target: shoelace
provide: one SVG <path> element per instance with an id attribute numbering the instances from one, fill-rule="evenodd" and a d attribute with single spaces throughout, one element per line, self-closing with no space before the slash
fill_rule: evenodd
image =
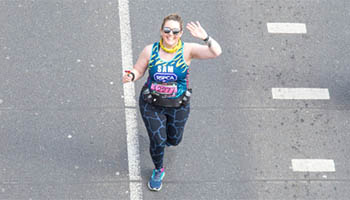
<path id="1" fill-rule="evenodd" d="M 160 170 L 155 170 L 155 173 L 153 179 L 156 181 L 160 181 L 161 179 L 162 173 L 163 173 L 162 169 L 158 169 Z"/>

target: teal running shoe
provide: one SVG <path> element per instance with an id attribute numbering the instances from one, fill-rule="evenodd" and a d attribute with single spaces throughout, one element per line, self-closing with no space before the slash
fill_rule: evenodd
<path id="1" fill-rule="evenodd" d="M 160 191 L 162 187 L 162 179 L 163 179 L 165 175 L 164 168 L 160 168 L 162 169 L 155 169 L 154 168 L 153 173 L 148 183 L 148 188 L 153 191 Z"/>

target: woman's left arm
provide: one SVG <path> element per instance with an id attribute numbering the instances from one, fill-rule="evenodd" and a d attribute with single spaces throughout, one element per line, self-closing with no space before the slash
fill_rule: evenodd
<path id="1" fill-rule="evenodd" d="M 206 45 L 202 45 L 194 43 L 190 43 L 191 55 L 192 58 L 203 59 L 215 58 L 215 57 L 219 56 L 222 52 L 221 45 L 220 47 L 219 43 L 209 36 L 206 32 L 201 26 L 199 22 L 197 21 L 196 23 L 192 22 L 188 23 L 186 27 L 190 32 L 193 37 L 200 39 L 204 41 L 205 41 Z"/>

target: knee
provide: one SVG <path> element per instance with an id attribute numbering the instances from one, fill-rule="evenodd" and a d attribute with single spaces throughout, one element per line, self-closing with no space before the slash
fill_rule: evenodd
<path id="1" fill-rule="evenodd" d="M 166 142 L 168 147 L 169 146 L 178 146 L 180 144 L 181 140 L 182 139 L 176 139 L 178 140 L 174 139 L 168 139 Z"/>

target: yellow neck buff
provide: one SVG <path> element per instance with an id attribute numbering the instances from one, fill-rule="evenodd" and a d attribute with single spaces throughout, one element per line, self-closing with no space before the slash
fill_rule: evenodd
<path id="1" fill-rule="evenodd" d="M 159 43 L 161 48 L 166 52 L 169 53 L 173 53 L 177 51 L 181 48 L 182 48 L 182 42 L 180 38 L 177 44 L 174 48 L 171 49 L 164 47 L 162 38 Z"/>

